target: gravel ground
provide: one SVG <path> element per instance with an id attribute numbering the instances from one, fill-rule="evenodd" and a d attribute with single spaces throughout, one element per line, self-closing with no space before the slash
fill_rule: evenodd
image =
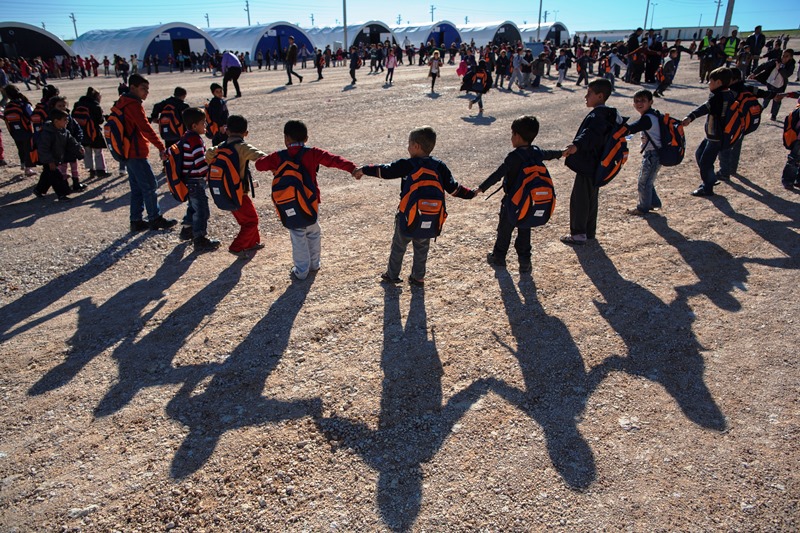
<path id="1" fill-rule="evenodd" d="M 499 199 L 448 202 L 449 218 L 442 236 L 432 245 L 426 288 L 384 287 L 377 282 L 388 257 L 399 184 L 322 168 L 323 268 L 301 284 L 290 282 L 291 245 L 268 200 L 269 175 L 261 175 L 256 200 L 265 248 L 248 262 L 223 251 L 197 255 L 172 232 L 128 233 L 128 183 L 119 176 L 95 180 L 69 205 L 32 197 L 33 180 L 8 167 L 0 169 L 0 527 L 7 531 L 503 530 L 790 531 L 798 530 L 800 387 L 796 353 L 800 214 L 797 192 L 783 190 L 779 179 L 786 155 L 780 141 L 780 124 L 766 122 L 745 141 L 739 174 L 710 200 L 687 195 L 700 182 L 692 153 L 703 137 L 701 121 L 687 128 L 689 153 L 681 166 L 662 169 L 656 184 L 665 209 L 643 220 L 624 213 L 635 204 L 640 155 L 635 145 L 621 176 L 601 191 L 598 242 L 575 250 L 557 241 L 568 229 L 568 198 L 573 175 L 558 160 L 549 164 L 560 200 L 551 224 L 533 232 L 534 272 L 520 276 L 512 249 L 508 270 L 493 270 L 484 260 L 493 243 Z M 440 134 L 435 152 L 467 187 L 479 184 L 510 152 L 510 121 L 522 114 L 537 114 L 543 126 L 536 143 L 545 148 L 564 148 L 586 112 L 582 88 L 549 80 L 536 92 L 491 91 L 482 117 L 468 110 L 452 66 L 429 95 L 425 69 L 399 66 L 392 87 L 362 68 L 356 88 L 343 67 L 326 70 L 322 82 L 308 69 L 304 83 L 284 88 L 285 72 L 255 72 L 242 77 L 243 98 L 229 101 L 230 110 L 250 119 L 250 141 L 268 152 L 283 147 L 282 123 L 296 117 L 308 123 L 311 143 L 366 165 L 404 157 L 408 130 L 427 123 Z M 681 118 L 708 94 L 696 81 L 697 62 L 683 59 L 675 86 L 656 107 Z M 193 105 L 206 101 L 210 75 L 154 74 L 147 109 L 181 84 Z M 213 209 L 209 232 L 228 245 L 238 230 L 230 214 Z M 634 87 L 621 83 L 609 103 L 631 116 Z M 114 79 L 92 79 L 107 111 L 117 93 Z M 87 81 L 57 82 L 71 104 L 85 91 Z M 181 218 L 183 209 L 166 193 L 161 203 L 168 216 Z M 12 142 L 4 131 L 7 160 L 17 161 Z M 786 100 L 780 118 L 794 107 Z"/>

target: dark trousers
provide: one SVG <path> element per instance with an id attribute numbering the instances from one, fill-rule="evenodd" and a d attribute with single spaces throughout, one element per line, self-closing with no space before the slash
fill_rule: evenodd
<path id="1" fill-rule="evenodd" d="M 497 229 L 497 235 L 492 254 L 496 259 L 505 259 L 509 249 L 513 232 L 515 228 L 507 216 L 504 197 L 502 202 Z M 531 228 L 517 228 L 517 236 L 514 242 L 514 246 L 517 253 L 520 264 L 529 264 L 531 260 L 532 247 L 531 246 Z"/>
<path id="2" fill-rule="evenodd" d="M 415 238 L 405 235 L 400 228 L 399 216 L 403 216 L 398 214 L 395 221 L 395 227 L 387 269 L 387 273 L 390 278 L 399 278 L 403 260 L 406 251 L 409 244 L 413 244 L 413 260 L 411 274 L 412 277 L 418 280 L 423 280 L 426 273 L 426 264 L 431 238 Z"/>
<path id="3" fill-rule="evenodd" d="M 223 89 L 224 97 L 227 97 L 227 93 L 228 81 L 232 81 L 233 85 L 236 90 L 237 97 L 241 97 L 241 93 L 238 81 L 242 71 L 242 67 L 229 67 L 226 71 L 223 78 Z"/>
<path id="4" fill-rule="evenodd" d="M 721 149 L 721 142 L 707 139 L 704 139 L 698 147 L 695 154 L 697 163 L 699 168 L 702 181 L 702 188 L 708 192 L 713 192 L 713 187 L 717 179 L 714 170 L 714 165 Z"/>
<path id="5" fill-rule="evenodd" d="M 587 238 L 595 238 L 597 222 L 598 208 L 598 189 L 594 184 L 594 178 L 590 175 L 577 174 L 575 178 L 570 198 L 570 235 L 586 235 Z"/>
<path id="6" fill-rule="evenodd" d="M 285 65 L 288 77 L 288 83 L 292 83 L 292 75 L 296 76 L 298 79 L 302 81 L 302 76 L 298 74 L 293 71 L 293 65 L 287 62 Z"/>
<path id="7" fill-rule="evenodd" d="M 52 170 L 47 166 L 45 166 L 42 171 L 38 182 L 35 188 L 36 192 L 43 195 L 52 187 L 56 194 L 60 197 L 65 196 L 71 191 L 67 181 L 58 169 Z"/>
<path id="8" fill-rule="evenodd" d="M 796 186 L 800 186 L 800 141 L 795 141 L 788 155 L 782 176 L 782 183 L 785 187 L 793 184 Z"/>

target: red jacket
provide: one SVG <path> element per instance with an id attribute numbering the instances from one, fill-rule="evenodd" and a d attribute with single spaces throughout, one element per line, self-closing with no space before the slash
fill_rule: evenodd
<path id="1" fill-rule="evenodd" d="M 317 181 L 317 172 L 320 165 L 328 167 L 335 168 L 351 173 L 355 170 L 356 166 L 353 162 L 316 147 L 307 147 L 307 151 L 304 154 L 300 162 L 306 169 L 309 173 L 314 183 L 316 189 L 317 197 L 321 199 L 319 188 Z M 256 161 L 255 166 L 258 171 L 274 171 L 278 169 L 281 164 L 281 159 L 278 152 L 275 152 L 266 157 L 263 157 Z M 288 154 L 293 157 L 304 146 L 297 144 L 288 147 Z"/>
<path id="2" fill-rule="evenodd" d="M 150 124 L 146 116 L 142 101 L 129 93 L 125 93 L 119 99 L 115 105 L 123 111 L 125 123 L 124 125 L 125 133 L 131 136 L 131 145 L 129 155 L 130 158 L 141 159 L 146 159 L 149 154 L 149 144 L 151 143 L 161 152 L 166 150 L 165 146 Z"/>

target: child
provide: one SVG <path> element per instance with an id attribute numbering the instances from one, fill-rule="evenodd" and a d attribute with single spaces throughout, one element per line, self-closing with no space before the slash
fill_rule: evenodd
<path id="1" fill-rule="evenodd" d="M 217 83 L 211 83 L 210 88 L 213 98 L 207 103 L 207 108 L 210 121 L 207 125 L 207 129 L 206 136 L 212 140 L 212 145 L 216 146 L 226 141 L 227 137 L 226 130 L 226 126 L 229 116 L 229 112 L 225 101 L 223 98 L 223 87 Z"/>
<path id="2" fill-rule="evenodd" d="M 201 108 L 189 108 L 182 112 L 183 123 L 186 131 L 178 141 L 181 145 L 183 164 L 181 175 L 188 188 L 188 201 L 187 210 L 182 223 L 182 228 L 179 235 L 182 240 L 192 239 L 195 252 L 200 252 L 217 250 L 221 241 L 207 238 L 207 225 L 210 214 L 206 191 L 208 166 L 205 159 L 205 149 L 202 137 L 206 130 L 205 121 L 205 111 Z"/>
<path id="3" fill-rule="evenodd" d="M 352 46 L 350 49 L 350 56 L 349 71 L 351 79 L 351 85 L 355 85 L 357 81 L 356 76 L 356 70 L 360 68 L 361 64 L 361 60 L 358 54 L 356 47 Z"/>
<path id="4" fill-rule="evenodd" d="M 800 187 L 800 99 L 798 99 L 796 109 L 789 114 L 785 119 L 784 132 L 784 144 L 788 145 L 789 152 L 785 166 L 782 174 L 782 185 L 786 190 L 790 190 L 794 187 Z M 776 96 L 776 100 L 779 101 L 786 97 L 793 98 L 800 98 L 800 92 L 788 92 Z"/>
<path id="5" fill-rule="evenodd" d="M 440 71 L 442 63 L 440 57 L 439 51 L 437 50 L 433 52 L 433 56 L 429 62 L 429 76 L 431 79 L 431 94 L 435 93 L 434 87 L 436 80 L 440 75 Z"/>
<path id="6" fill-rule="evenodd" d="M 479 114 L 484 111 L 482 96 L 488 92 L 492 86 L 492 80 L 491 75 L 486 66 L 486 62 L 482 59 L 478 65 L 476 71 L 470 75 L 470 80 L 468 80 L 468 93 L 473 91 L 477 93 L 477 96 L 469 101 L 468 108 L 471 109 L 477 103 L 479 106 Z"/>
<path id="7" fill-rule="evenodd" d="M 484 192 L 502 179 L 504 192 L 518 189 L 514 185 L 520 173 L 520 169 L 530 161 L 537 160 L 545 161 L 560 158 L 563 151 L 549 150 L 543 150 L 531 144 L 538 134 L 539 128 L 539 123 L 535 116 L 521 116 L 512 122 L 511 129 L 511 144 L 515 149 L 506 156 L 503 164 L 476 188 L 476 194 Z M 512 234 L 515 227 L 510 221 L 505 211 L 505 198 L 501 203 L 497 235 L 493 250 L 487 257 L 488 264 L 500 267 L 506 267 L 506 257 L 511 241 Z M 531 258 L 531 228 L 517 228 L 517 238 L 514 243 L 518 256 L 520 273 L 532 272 Z"/>
<path id="8" fill-rule="evenodd" d="M 638 194 L 639 198 L 637 207 L 627 211 L 628 215 L 639 216 L 645 216 L 652 210 L 661 208 L 662 204 L 654 188 L 654 184 L 660 165 L 658 150 L 661 146 L 660 125 L 659 120 L 652 107 L 654 93 L 644 89 L 636 92 L 633 97 L 633 106 L 641 115 L 640 119 L 628 125 L 629 134 L 641 132 L 642 150 L 642 164 L 638 179 Z"/>
<path id="9" fill-rule="evenodd" d="M 73 109 L 73 119 L 87 121 L 86 125 L 82 124 L 83 136 L 83 145 L 87 152 L 84 161 L 84 166 L 89 172 L 89 178 L 98 177 L 102 178 L 111 176 L 106 170 L 106 165 L 103 151 L 107 146 L 103 133 L 102 125 L 105 120 L 100 104 L 101 96 L 99 92 L 90 86 L 86 94 L 77 101 Z M 76 111 L 82 113 L 84 109 L 88 111 L 88 116 L 81 118 L 76 118 Z"/>
<path id="10" fill-rule="evenodd" d="M 33 129 L 31 121 L 32 107 L 28 100 L 15 85 L 8 84 L 3 88 L 9 100 L 4 110 L 4 118 L 9 132 L 17 147 L 21 167 L 24 171 L 24 176 L 33 176 L 36 172 L 34 168 L 35 163 L 32 159 L 32 153 L 35 147 L 33 140 Z"/>
<path id="11" fill-rule="evenodd" d="M 661 71 L 663 76 L 659 81 L 659 84 L 654 92 L 652 93 L 654 97 L 663 97 L 665 90 L 671 85 L 675 75 L 677 67 L 677 63 L 678 49 L 672 48 L 669 52 L 669 59 L 663 66 Z"/>
<path id="12" fill-rule="evenodd" d="M 81 147 L 80 154 L 78 154 L 73 151 L 67 153 L 65 158 L 59 165 L 59 169 L 67 180 L 67 165 L 69 164 L 72 181 L 72 192 L 78 192 L 86 189 L 86 185 L 80 182 L 78 165 L 77 160 L 83 158 L 84 151 Z M 71 135 L 79 144 L 83 144 L 83 131 L 81 127 L 77 122 L 69 113 L 67 99 L 63 96 L 56 96 L 50 99 L 49 104 L 50 114 L 55 108 L 68 114 L 67 129 Z"/>
<path id="13" fill-rule="evenodd" d="M 216 156 L 217 150 L 222 146 L 234 146 L 238 154 L 240 165 L 239 170 L 244 191 L 241 208 L 231 212 L 240 226 L 239 233 L 229 247 L 229 252 L 239 257 L 245 258 L 249 256 L 249 252 L 261 249 L 265 246 L 261 241 L 258 227 L 259 219 L 253 203 L 248 195 L 250 189 L 249 184 L 251 180 L 246 178 L 250 172 L 248 163 L 267 156 L 264 152 L 245 142 L 244 138 L 248 135 L 248 121 L 240 115 L 231 115 L 228 119 L 226 125 L 227 137 L 223 144 L 215 146 L 207 151 L 205 157 L 207 162 L 212 162 Z"/>
<path id="14" fill-rule="evenodd" d="M 683 126 L 686 127 L 697 118 L 707 115 L 705 129 L 706 137 L 699 146 L 695 154 L 700 173 L 702 184 L 690 194 L 699 197 L 714 196 L 713 187 L 716 181 L 716 175 L 714 171 L 714 163 L 723 146 L 723 130 L 730 106 L 735 98 L 733 94 L 728 87 L 732 78 L 730 69 L 721 66 L 709 73 L 709 88 L 711 92 L 708 101 L 690 113 L 683 121 Z"/>
<path id="15" fill-rule="evenodd" d="M 562 84 L 565 79 L 568 66 L 569 58 L 564 48 L 559 49 L 559 55 L 557 60 L 558 80 L 556 86 L 558 87 L 562 87 Z"/>
<path id="16" fill-rule="evenodd" d="M 150 123 L 158 122 L 159 126 L 159 134 L 167 147 L 178 142 L 184 132 L 182 130 L 182 113 L 190 107 L 185 102 L 187 91 L 181 87 L 175 87 L 174 91 L 172 96 L 156 104 L 153 108 L 149 119 Z M 168 116 L 163 113 L 167 112 Z M 170 120 L 174 117 L 175 120 Z"/>
<path id="17" fill-rule="evenodd" d="M 495 68 L 495 87 L 500 86 L 498 87 L 503 88 L 504 81 L 508 77 L 510 68 L 510 60 L 505 49 L 502 49 L 496 61 Z"/>
<path id="18" fill-rule="evenodd" d="M 588 53 L 584 52 L 582 48 L 577 49 L 583 53 L 579 56 L 576 61 L 576 70 L 578 73 L 578 77 L 576 85 L 580 86 L 582 79 L 585 86 L 588 86 L 588 81 L 589 67 L 591 63 L 591 59 Z"/>
<path id="19" fill-rule="evenodd" d="M 287 149 L 285 151 L 275 152 L 264 158 L 258 160 L 255 165 L 257 170 L 276 172 L 287 158 L 295 160 L 300 152 L 299 162 L 309 174 L 314 184 L 316 197 L 321 198 L 317 181 L 317 173 L 319 165 L 342 170 L 354 175 L 356 168 L 355 164 L 348 160 L 319 148 L 304 146 L 308 139 L 308 133 L 306 125 L 298 120 L 289 120 L 284 127 L 284 142 Z M 319 222 L 307 226 L 295 229 L 289 229 L 292 246 L 293 266 L 290 271 L 290 276 L 298 280 L 303 280 L 307 278 L 310 272 L 316 272 L 320 267 L 320 236 L 321 232 Z"/>
<path id="20" fill-rule="evenodd" d="M 393 76 L 394 70 L 397 65 L 397 59 L 395 55 L 394 49 L 390 49 L 389 54 L 386 60 L 386 66 L 387 72 L 385 80 L 387 84 L 393 84 Z"/>
<path id="21" fill-rule="evenodd" d="M 58 202 L 64 202 L 72 200 L 68 195 L 70 190 L 65 177 L 57 168 L 71 155 L 82 154 L 83 150 L 79 143 L 70 133 L 67 129 L 67 125 L 69 117 L 68 113 L 60 109 L 53 109 L 50 114 L 50 120 L 46 122 L 40 133 L 37 144 L 40 159 L 43 169 L 39 181 L 33 190 L 34 195 L 41 198 L 48 190 L 52 186 L 58 197 Z"/>
<path id="22" fill-rule="evenodd" d="M 407 159 L 399 159 L 388 165 L 372 165 L 359 168 L 354 175 L 358 180 L 364 174 L 385 179 L 401 178 L 401 198 L 405 197 L 413 183 L 412 175 L 424 169 L 437 175 L 442 188 L 452 195 L 464 199 L 474 198 L 475 192 L 458 184 L 445 164 L 430 155 L 436 144 L 436 133 L 431 127 L 426 126 L 412 130 L 409 135 L 408 152 L 411 157 Z M 416 238 L 409 235 L 405 229 L 406 223 L 404 214 L 399 209 L 395 219 L 395 228 L 387 270 L 381 276 L 381 282 L 396 284 L 401 283 L 400 274 L 404 255 L 409 243 L 413 243 L 413 264 L 411 274 L 408 279 L 410 284 L 416 286 L 424 286 L 427 257 L 431 238 Z"/>
<path id="23" fill-rule="evenodd" d="M 594 176 L 605 141 L 616 124 L 622 124 L 623 120 L 616 109 L 606 106 L 606 102 L 611 93 L 611 83 L 605 79 L 596 79 L 589 83 L 585 97 L 586 105 L 591 110 L 582 122 L 572 143 L 565 150 L 567 167 L 576 172 L 570 199 L 570 235 L 560 237 L 563 243 L 571 245 L 584 245 L 588 239 L 595 239 L 598 209 L 598 189 L 594 183 Z"/>

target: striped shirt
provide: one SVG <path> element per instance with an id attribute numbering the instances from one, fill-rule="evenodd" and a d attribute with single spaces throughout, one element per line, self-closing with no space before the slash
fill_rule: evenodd
<path id="1" fill-rule="evenodd" d="M 197 132 L 189 131 L 181 139 L 181 147 L 183 154 L 183 170 L 182 175 L 186 181 L 195 180 L 204 180 L 207 178 L 208 166 L 205 159 L 205 151 L 204 142 L 201 136 Z"/>

